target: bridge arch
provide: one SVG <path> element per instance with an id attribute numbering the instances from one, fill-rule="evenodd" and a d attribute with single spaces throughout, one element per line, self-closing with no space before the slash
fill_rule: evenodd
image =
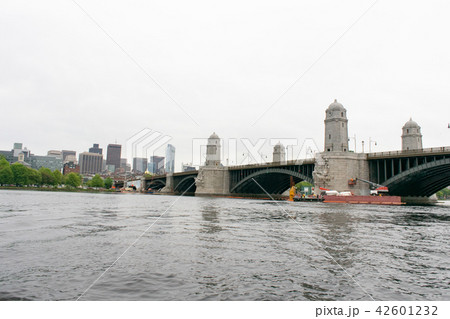
<path id="1" fill-rule="evenodd" d="M 231 193 L 252 194 L 260 194 L 265 192 L 252 180 L 256 180 L 269 194 L 280 194 L 289 189 L 291 175 L 294 179 L 294 182 L 297 183 L 301 181 L 306 181 L 312 184 L 314 183 L 313 179 L 299 172 L 280 168 L 267 168 L 269 169 L 264 169 L 251 174 L 240 181 L 230 190 Z"/>
<path id="2" fill-rule="evenodd" d="M 151 189 L 149 188 L 156 189 L 161 189 L 166 186 L 166 182 L 164 180 L 160 179 L 154 179 L 156 180 L 152 180 L 146 184 L 146 190 Z"/>
<path id="3" fill-rule="evenodd" d="M 390 194 L 402 196 L 426 196 L 428 197 L 434 194 L 440 190 L 450 185 L 450 158 L 445 158 L 440 160 L 435 161 L 416 166 L 392 177 L 384 182 L 383 184 L 389 188 Z"/>
<path id="4" fill-rule="evenodd" d="M 192 175 L 185 177 L 178 182 L 174 188 L 174 192 L 178 192 L 181 193 L 185 192 L 190 193 L 195 193 L 196 189 L 195 180 L 196 180 L 196 176 Z"/>

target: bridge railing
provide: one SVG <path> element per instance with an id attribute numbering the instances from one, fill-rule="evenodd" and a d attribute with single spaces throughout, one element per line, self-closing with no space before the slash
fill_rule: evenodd
<path id="1" fill-rule="evenodd" d="M 450 153 L 450 147 L 448 146 L 446 147 L 437 147 L 421 149 L 412 150 L 390 151 L 384 152 L 368 153 L 368 158 L 381 157 L 407 156 L 422 155 L 427 155 L 443 153 Z"/>

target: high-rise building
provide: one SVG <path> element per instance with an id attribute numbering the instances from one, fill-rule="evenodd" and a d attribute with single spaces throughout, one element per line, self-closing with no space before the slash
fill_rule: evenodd
<path id="1" fill-rule="evenodd" d="M 338 103 L 336 99 L 332 104 L 331 103 L 326 111 L 325 128 L 325 144 L 324 142 L 326 152 L 348 152 L 348 122 L 346 114 L 346 110 L 341 103 Z"/>
<path id="2" fill-rule="evenodd" d="M 150 173 L 157 174 L 164 174 L 165 170 L 164 169 L 164 162 L 165 158 L 160 156 L 151 156 L 150 160 L 150 164 L 148 165 L 148 169 Z"/>
<path id="3" fill-rule="evenodd" d="M 106 166 L 110 165 L 114 165 L 115 169 L 120 168 L 121 150 L 121 145 L 117 144 L 109 144 L 107 147 L 107 153 Z"/>
<path id="4" fill-rule="evenodd" d="M 102 169 L 102 166 L 103 156 L 100 154 L 86 152 L 79 154 L 79 159 L 80 173 L 83 174 L 94 174 L 101 173 Z"/>
<path id="5" fill-rule="evenodd" d="M 89 148 L 89 153 L 93 153 L 102 154 L 102 148 L 99 148 L 99 144 L 93 144 L 93 147 Z"/>
<path id="6" fill-rule="evenodd" d="M 169 173 L 174 173 L 175 161 L 175 148 L 173 145 L 169 144 L 168 143 L 166 150 L 166 172 Z"/>
<path id="7" fill-rule="evenodd" d="M 421 149 L 423 148 L 422 144 L 422 140 L 421 127 L 414 121 L 410 118 L 411 119 L 407 122 L 406 122 L 402 129 L 402 150 L 416 150 Z"/>
<path id="8" fill-rule="evenodd" d="M 139 158 L 135 157 L 134 159 L 133 157 L 133 172 L 137 174 L 141 174 L 145 172 L 147 169 L 147 158 Z"/>
<path id="9" fill-rule="evenodd" d="M 120 168 L 124 170 L 126 172 L 132 171 L 131 170 L 131 165 L 127 163 L 127 158 L 121 158 L 120 161 Z"/>

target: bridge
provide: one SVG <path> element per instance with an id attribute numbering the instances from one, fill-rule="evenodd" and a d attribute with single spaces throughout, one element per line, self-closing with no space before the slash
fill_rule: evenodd
<path id="1" fill-rule="evenodd" d="M 424 196 L 428 197 L 445 187 L 450 185 L 450 147 L 439 147 L 426 149 L 362 154 L 327 152 L 320 153 L 319 157 L 296 161 L 288 161 L 281 163 L 271 163 L 212 168 L 202 167 L 198 170 L 164 175 L 158 175 L 144 179 L 143 188 L 177 194 L 199 195 L 198 189 L 199 185 L 198 179 L 206 178 L 210 172 L 215 172 L 214 183 L 222 188 L 218 191 L 214 189 L 203 192 L 208 195 L 249 196 L 266 195 L 262 188 L 275 197 L 290 188 L 291 178 L 295 183 L 306 181 L 318 187 L 324 187 L 341 191 L 364 192 L 368 193 L 368 186 L 362 183 L 356 186 L 349 185 L 348 180 L 352 178 L 363 178 L 388 187 L 391 195 L 408 196 Z M 314 178 L 319 175 L 321 168 L 328 183 L 322 183 Z M 217 172 L 223 172 L 225 181 L 220 181 Z M 318 165 L 319 158 L 323 163 Z"/>
<path id="2" fill-rule="evenodd" d="M 306 181 L 312 184 L 314 183 L 312 175 L 314 168 L 314 158 L 302 161 L 288 161 L 284 163 L 250 164 L 251 165 L 232 166 L 225 168 L 229 174 L 229 187 L 228 192 L 237 196 L 254 195 L 258 195 L 265 194 L 259 186 L 253 181 L 256 180 L 269 194 L 278 195 L 289 189 L 291 178 L 297 183 L 301 181 Z M 191 171 L 178 173 L 174 173 L 171 178 L 173 179 L 172 184 L 167 191 L 179 194 L 186 192 L 186 194 L 192 194 L 196 192 L 196 179 L 200 171 Z M 160 190 L 167 186 L 168 174 L 154 176 L 145 179 L 145 189 Z"/>
<path id="3" fill-rule="evenodd" d="M 368 154 L 369 170 L 370 181 L 387 186 L 390 190 L 390 194 L 402 196 L 430 196 L 434 194 L 438 191 L 450 185 L 450 147 L 434 148 L 375 153 Z"/>
<path id="4" fill-rule="evenodd" d="M 274 195 L 278 195 L 286 191 L 290 186 L 291 178 L 297 183 L 302 181 L 306 181 L 314 185 L 313 175 L 315 159 L 310 159 L 301 161 L 288 161 L 285 163 L 270 163 L 258 165 L 251 165 L 235 166 L 229 167 L 230 177 L 230 194 L 240 194 L 244 195 L 251 194 L 265 194 L 261 187 L 270 194 Z M 259 184 L 255 183 L 256 180 Z"/>

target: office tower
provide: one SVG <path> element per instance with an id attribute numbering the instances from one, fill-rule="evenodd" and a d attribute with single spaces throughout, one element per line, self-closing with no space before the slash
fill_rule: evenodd
<path id="1" fill-rule="evenodd" d="M 117 144 L 109 144 L 107 147 L 107 153 L 106 166 L 110 165 L 114 165 L 115 169 L 116 169 L 120 168 L 121 150 L 121 145 Z"/>
<path id="2" fill-rule="evenodd" d="M 135 158 L 137 157 L 133 158 L 133 172 L 137 174 L 141 174 L 145 172 L 147 169 L 147 158 Z"/>
<path id="3" fill-rule="evenodd" d="M 164 159 L 166 158 L 159 156 L 151 156 L 150 160 L 149 171 L 154 174 L 164 174 L 165 170 L 164 169 Z"/>
<path id="4" fill-rule="evenodd" d="M 168 143 L 166 150 L 166 172 L 169 173 L 174 173 L 175 161 L 175 148 L 173 145 L 169 144 Z"/>
<path id="5" fill-rule="evenodd" d="M 99 154 L 86 152 L 79 154 L 79 159 L 80 173 L 83 174 L 96 174 L 101 172 L 102 168 L 103 155 Z"/>
<path id="6" fill-rule="evenodd" d="M 89 148 L 89 153 L 103 154 L 102 153 L 102 148 L 99 148 L 99 144 L 93 144 L 93 147 Z"/>

